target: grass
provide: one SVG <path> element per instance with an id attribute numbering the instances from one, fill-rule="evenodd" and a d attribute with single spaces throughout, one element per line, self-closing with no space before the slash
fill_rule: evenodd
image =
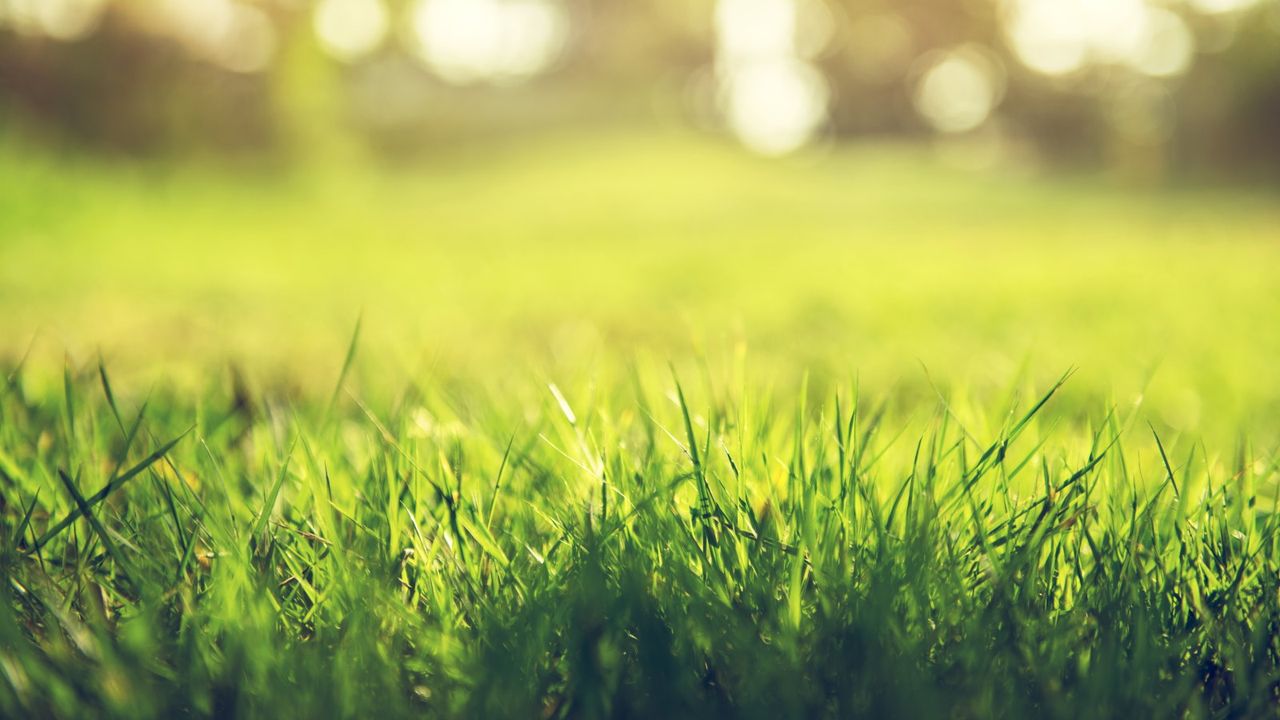
<path id="1" fill-rule="evenodd" d="M 529 405 L 442 383 L 411 386 L 390 405 L 370 406 L 346 390 L 337 404 L 211 389 L 197 400 L 160 394 L 133 408 L 116 400 L 105 370 L 71 371 L 61 403 L 27 395 L 11 383 L 2 402 L 0 476 L 5 486 L 0 708 L 6 716 L 392 715 L 567 717 L 683 715 L 1074 716 L 1084 713 L 1202 717 L 1270 715 L 1280 699 L 1280 569 L 1275 456 L 1243 447 L 1227 461 L 1194 444 L 1169 449 L 1133 412 L 1101 412 L 1080 427 L 1054 427 L 1053 389 L 1013 404 L 993 431 L 976 434 L 965 410 L 938 401 L 914 436 L 885 421 L 885 408 L 848 387 L 816 401 L 781 406 L 713 379 L 694 394 L 659 369 L 637 369 L 633 382 L 583 395 L 551 387 Z"/>
<path id="2" fill-rule="evenodd" d="M 1280 263 L 1280 209 L 1269 189 L 1203 188 L 1141 189 L 1103 180 L 965 174 L 902 148 L 851 147 L 824 157 L 772 162 L 687 137 L 608 134 L 441 155 L 421 170 L 319 169 L 290 178 L 229 176 L 217 172 L 10 155 L 0 187 L 0 352 L 15 362 L 39 333 L 31 366 L 55 392 L 65 351 L 84 363 L 102 351 L 116 375 L 142 386 L 184 378 L 196 387 L 230 361 L 309 391 L 328 394 L 336 368 L 299 358 L 341 358 L 354 319 L 363 309 L 367 372 L 410 376 L 432 366 L 455 374 L 527 375 L 529 384 L 578 377 L 624 362 L 635 352 L 680 360 L 693 354 L 724 355 L 745 343 L 756 366 L 794 387 L 803 371 L 844 380 L 855 368 L 867 388 L 932 397 L 921 363 L 941 385 L 962 384 L 998 395 L 1026 365 L 1038 384 L 1049 384 L 1064 367 L 1078 367 L 1070 404 L 1092 408 L 1144 395 L 1156 421 L 1231 443 L 1242 425 L 1272 427 L 1280 405 L 1280 381 L 1270 366 L 1280 347 L 1271 319 L 1280 314 L 1273 269 Z"/>
<path id="3" fill-rule="evenodd" d="M 903 149 L 858 148 L 800 162 L 763 163 L 697 140 L 607 135 L 442 159 L 428 170 L 234 181 L 209 169 L 172 171 L 23 155 L 0 183 L 0 493 L 0 715 L 16 717 L 328 716 L 559 717 L 734 716 L 1274 716 L 1280 707 L 1280 463 L 1275 315 L 1276 207 L 1261 191 L 1129 190 L 1104 180 L 1025 179 L 957 173 Z"/>

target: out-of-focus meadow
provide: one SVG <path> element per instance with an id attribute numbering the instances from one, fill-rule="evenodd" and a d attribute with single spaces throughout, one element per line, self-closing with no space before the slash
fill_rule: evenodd
<path id="1" fill-rule="evenodd" d="M 363 314 L 365 373 L 391 379 L 435 367 L 501 378 L 592 377 L 636 359 L 729 363 L 744 347 L 752 365 L 786 385 L 806 371 L 916 398 L 953 384 L 986 391 L 1079 368 L 1069 390 L 1085 403 L 1144 401 L 1172 427 L 1195 432 L 1261 427 L 1280 405 L 1280 383 L 1270 364 L 1280 353 L 1280 210 L 1273 178 L 1280 161 L 1280 5 L 1246 0 L 839 3 L 811 0 L 615 3 L 542 0 L 328 0 L 304 2 L 0 0 L 0 352 L 15 361 L 30 350 L 33 368 L 60 368 L 64 350 L 79 364 L 101 351 L 115 371 L 152 381 L 197 381 L 232 362 L 269 381 L 304 387 L 331 381 L 357 317 Z"/>

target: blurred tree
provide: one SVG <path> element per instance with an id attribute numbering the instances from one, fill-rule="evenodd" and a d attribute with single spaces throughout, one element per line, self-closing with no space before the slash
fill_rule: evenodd
<path id="1" fill-rule="evenodd" d="M 109 7 L 95 33 L 73 42 L 9 33 L 0 34 L 0 110 L 32 137 L 43 141 L 84 145 L 107 151 L 140 154 L 185 152 L 202 148 L 258 154 L 274 146 L 278 133 L 273 119 L 271 89 L 261 75 L 231 73 L 191 59 L 174 41 L 145 31 L 130 14 Z"/>
<path id="2" fill-rule="evenodd" d="M 147 3 L 111 2 L 71 39 L 53 39 L 28 0 L 0 0 L 0 118 L 27 138 L 134 154 L 179 155 L 199 153 L 258 158 L 348 157 L 367 149 L 384 158 L 407 162 L 443 144 L 545 130 L 676 119 L 701 127 L 723 127 L 716 76 L 715 0 L 480 0 L 486 16 L 461 0 L 333 0 L 321 24 L 318 4 L 296 0 L 159 0 Z M 1125 7 L 1152 8 L 1173 39 L 1145 74 L 1109 58 L 1079 55 L 1080 64 L 1055 75 L 1032 69 L 1010 38 L 1010 15 L 1023 0 L 758 0 L 795 6 L 795 50 L 820 70 L 828 92 L 826 127 L 834 138 L 901 136 L 924 139 L 938 132 L 998 145 L 1025 142 L 1050 165 L 1114 166 L 1148 179 L 1188 170 L 1238 174 L 1280 172 L 1280 2 L 1228 12 L 1199 13 L 1190 5 L 1148 5 L 1132 0 Z M 536 71 L 484 75 L 484 51 L 528 60 L 539 51 Z M 464 12 L 447 30 L 468 54 L 453 61 L 428 47 L 443 36 L 432 31 L 450 12 Z M 366 38 L 347 39 L 343 54 L 317 40 L 318 29 L 333 33 L 364 16 Z M 482 23 L 500 21 L 507 9 L 519 10 L 505 36 Z M 961 123 L 947 121 L 947 103 L 971 103 Z M 1054 11 L 1069 21 L 1087 8 L 1065 0 Z M 541 26 L 546 47 L 526 48 L 532 23 Z M 468 62 L 468 76 L 447 69 L 441 63 Z M 48 0 L 62 8 L 89 0 Z"/>

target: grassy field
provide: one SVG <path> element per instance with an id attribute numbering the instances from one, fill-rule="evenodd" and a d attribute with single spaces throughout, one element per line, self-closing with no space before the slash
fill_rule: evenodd
<path id="1" fill-rule="evenodd" d="M 0 716 L 341 716 L 578 717 L 1047 716 L 1253 717 L 1280 713 L 1280 378 L 1273 365 L 1280 352 L 1280 204 L 1273 189 L 1135 188 L 1111 179 L 959 172 L 912 148 L 870 146 L 768 162 L 698 138 L 617 133 L 442 153 L 425 167 L 343 172 L 321 167 L 282 176 L 53 157 L 7 146 L 0 156 L 0 567 Z"/>

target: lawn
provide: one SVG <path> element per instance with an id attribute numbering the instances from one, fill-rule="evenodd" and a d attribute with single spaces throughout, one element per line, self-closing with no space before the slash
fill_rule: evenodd
<path id="1" fill-rule="evenodd" d="M 422 166 L 233 171 L 216 163 L 175 167 L 0 148 L 0 633 L 0 716 L 158 716 L 729 717 L 1272 716 L 1280 710 L 1280 377 L 1273 368 L 1280 351 L 1280 205 L 1273 188 L 1135 185 L 1119 178 L 962 171 L 920 148 L 862 144 L 770 162 L 698 136 L 621 131 L 441 151 Z"/>

